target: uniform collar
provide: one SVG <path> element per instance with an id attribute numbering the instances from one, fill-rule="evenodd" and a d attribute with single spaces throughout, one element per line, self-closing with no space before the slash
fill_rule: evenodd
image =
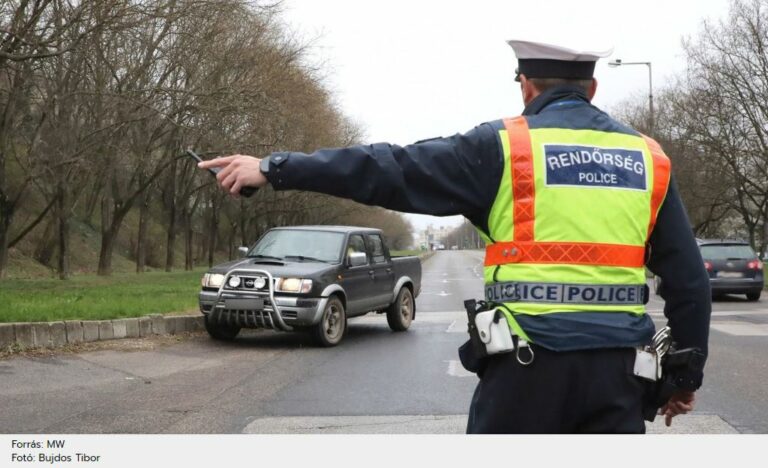
<path id="1" fill-rule="evenodd" d="M 578 87 L 570 85 L 562 85 L 550 89 L 542 93 L 529 103 L 523 111 L 523 115 L 534 115 L 539 113 L 549 106 L 559 101 L 578 101 L 589 105 L 589 101 L 585 93 Z"/>

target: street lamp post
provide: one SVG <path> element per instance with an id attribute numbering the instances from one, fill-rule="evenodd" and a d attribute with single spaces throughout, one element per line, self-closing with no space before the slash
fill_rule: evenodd
<path id="1" fill-rule="evenodd" d="M 649 81 L 649 133 L 653 136 L 654 130 L 654 114 L 653 95 L 652 72 L 652 66 L 651 62 L 623 62 L 620 58 L 608 63 L 608 67 L 617 67 L 625 65 L 645 65 L 648 67 Z"/>

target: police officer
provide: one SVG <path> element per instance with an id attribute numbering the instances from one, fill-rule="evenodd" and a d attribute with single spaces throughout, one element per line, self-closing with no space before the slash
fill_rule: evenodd
<path id="1" fill-rule="evenodd" d="M 293 152 L 274 153 L 262 160 L 239 154 L 200 164 L 204 167 L 220 167 L 219 184 L 234 195 L 243 187 L 271 184 L 275 190 L 297 189 L 320 192 L 394 210 L 443 216 L 463 215 L 475 225 L 486 241 L 485 279 L 487 297 L 505 305 L 507 322 L 516 335 L 530 344 L 532 363 L 517 359 L 514 354 L 498 354 L 485 359 L 479 373 L 481 378 L 471 402 L 467 431 L 471 433 L 644 433 L 642 410 L 644 385 L 633 373 L 636 349 L 650 342 L 656 328 L 646 311 L 645 266 L 662 278 L 665 315 L 678 348 L 699 347 L 706 356 L 711 305 L 708 277 L 670 170 L 669 160 L 655 141 L 618 122 L 590 103 L 598 87 L 593 75 L 596 61 L 611 52 L 603 50 L 574 50 L 560 45 L 514 40 L 509 42 L 518 57 L 517 77 L 526 107 L 519 117 L 485 123 L 462 135 L 428 140 L 404 147 L 382 143 L 338 149 L 322 149 L 310 155 Z M 694 394 L 703 381 L 701 368 L 676 374 L 677 390 L 660 410 L 669 426 L 673 417 L 693 410 Z"/>

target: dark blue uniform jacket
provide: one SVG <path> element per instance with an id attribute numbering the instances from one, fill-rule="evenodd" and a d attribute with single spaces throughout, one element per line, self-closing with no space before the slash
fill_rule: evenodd
<path id="1" fill-rule="evenodd" d="M 310 155 L 293 152 L 271 154 L 267 179 L 276 190 L 296 189 L 320 192 L 398 211 L 442 216 L 462 215 L 487 234 L 489 212 L 495 200 L 504 167 L 498 132 L 503 125 L 500 120 L 482 124 L 465 134 L 427 140 L 403 147 L 384 143 L 336 149 L 322 149 Z M 665 301 L 664 311 L 676 342 L 681 348 L 698 347 L 707 352 L 711 299 L 708 277 L 673 178 L 650 239 L 648 268 L 663 279 L 662 297 Z M 633 346 L 647 343 L 655 331 L 650 316 L 638 317 L 627 315 L 617 323 L 616 314 L 586 313 L 572 314 L 564 313 L 545 318 L 519 317 L 520 324 L 537 344 L 558 351 L 582 349 Z M 531 128 L 541 127 L 592 129 L 638 135 L 636 131 L 617 122 L 591 104 L 578 88 L 564 86 L 544 92 L 527 106 L 524 113 Z M 700 384 L 702 376 L 698 374 L 689 377 Z"/>

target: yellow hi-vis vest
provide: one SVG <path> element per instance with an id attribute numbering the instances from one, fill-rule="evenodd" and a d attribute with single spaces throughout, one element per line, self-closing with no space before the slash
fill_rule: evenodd
<path id="1" fill-rule="evenodd" d="M 504 156 L 504 171 L 500 187 L 490 213 L 484 272 L 486 300 L 506 305 L 509 326 L 522 338 L 532 341 L 514 318 L 518 313 L 533 316 L 558 312 L 592 312 L 644 314 L 646 244 L 655 224 L 659 209 L 666 195 L 670 178 L 670 162 L 657 143 L 648 137 L 601 131 L 554 128 L 529 128 L 525 116 L 505 120 L 500 135 Z"/>

